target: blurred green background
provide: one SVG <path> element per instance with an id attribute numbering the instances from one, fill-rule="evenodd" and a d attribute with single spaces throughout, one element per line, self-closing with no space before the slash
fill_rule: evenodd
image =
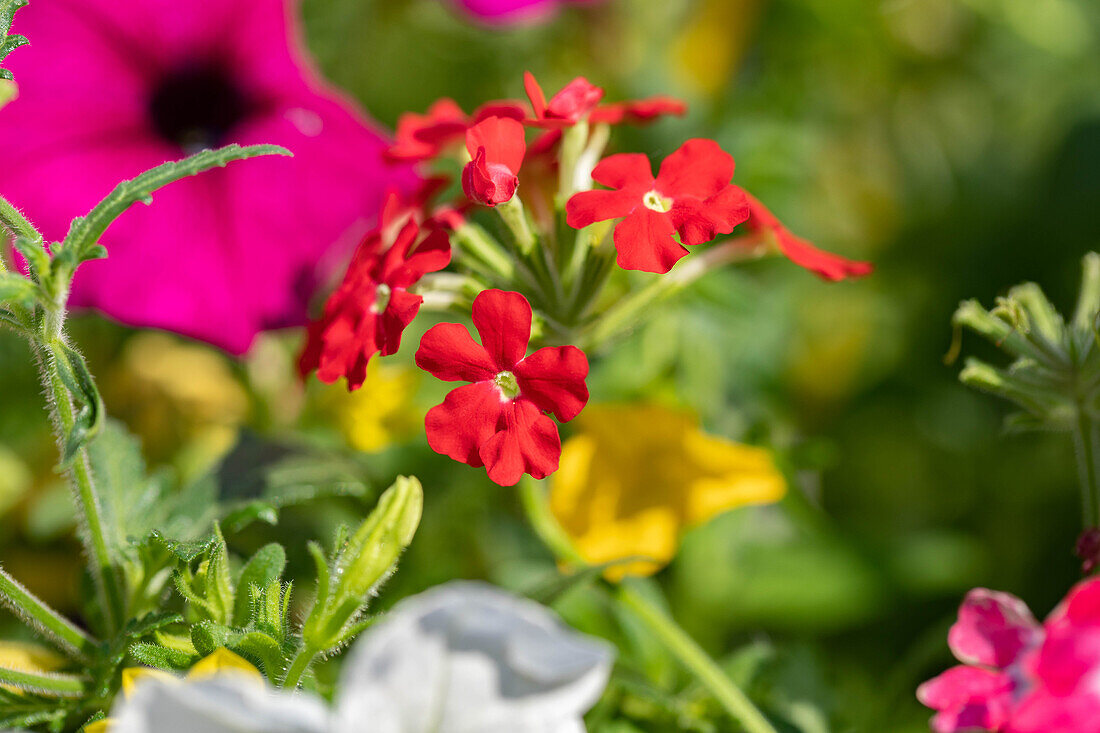
<path id="1" fill-rule="evenodd" d="M 658 398 L 695 409 L 712 432 L 776 449 L 794 489 L 781 506 L 734 511 L 691 533 L 675 563 L 656 577 L 678 619 L 792 731 L 927 731 L 928 712 L 914 701 L 915 686 L 951 663 L 944 637 L 964 591 L 979 585 L 1015 592 L 1043 616 L 1080 575 L 1072 550 L 1080 519 L 1072 450 L 1061 436 L 1003 433 L 1004 405 L 962 387 L 943 358 L 952 343 L 951 312 L 962 298 L 992 299 L 1017 281 L 1035 280 L 1064 308 L 1074 300 L 1081 256 L 1100 242 L 1100 5 L 1089 0 L 617 0 L 564 10 L 545 23 L 520 27 L 479 27 L 442 0 L 305 0 L 303 7 L 310 46 L 324 72 L 386 125 L 447 95 L 469 110 L 487 99 L 522 96 L 522 72 L 529 69 L 552 91 L 579 73 L 607 89 L 609 101 L 666 92 L 688 100 L 690 115 L 617 135 L 614 149 L 664 156 L 688 137 L 713 137 L 737 158 L 737 177 L 796 231 L 826 249 L 876 262 L 877 273 L 863 281 L 830 285 L 782 260 L 712 274 L 600 359 L 590 381 L 594 402 Z M 304 441 L 353 454 L 379 488 L 398 472 L 420 475 L 427 492 L 426 517 L 416 540 L 376 607 L 453 577 L 482 577 L 521 590 L 553 568 L 525 526 L 512 491 L 491 485 L 482 474 L 430 453 L 414 419 L 396 420 L 391 448 L 366 454 L 334 426 L 353 409 L 338 390 L 298 390 L 291 367 L 300 333 L 268 338 L 241 364 L 175 339 L 152 341 L 94 317 L 81 317 L 72 327 L 106 393 L 108 409 L 143 437 L 150 460 L 186 474 L 201 470 L 232 443 L 240 427 L 260 441 Z M 56 459 L 27 348 L 7 333 L 0 336 L 0 563 L 52 602 L 71 609 L 80 583 L 68 496 L 52 468 Z M 701 694 L 651 643 L 617 624 L 597 593 L 577 592 L 557 604 L 574 625 L 618 639 L 625 671 L 589 723 L 595 731 L 730 730 Z M 249 531 L 231 541 L 243 550 L 281 536 L 296 550 L 363 506 L 339 501 L 285 515 L 279 528 Z M 394 363 L 408 363 L 425 324 L 416 323 Z M 430 406 L 444 387 L 420 379 L 418 404 Z M 997 357 L 971 337 L 963 352 Z"/>

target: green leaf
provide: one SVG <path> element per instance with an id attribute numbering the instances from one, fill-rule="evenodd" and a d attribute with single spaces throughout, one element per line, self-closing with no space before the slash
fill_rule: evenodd
<path id="1" fill-rule="evenodd" d="M 65 440 L 62 457 L 62 466 L 70 465 L 77 452 L 96 436 L 102 426 L 105 410 L 99 391 L 83 357 L 79 353 L 63 342 L 55 341 L 49 347 L 58 367 L 58 372 L 63 383 L 74 399 L 74 423 Z"/>
<path id="2" fill-rule="evenodd" d="M 230 640 L 237 635 L 231 628 L 208 621 L 204 621 L 191 627 L 191 640 L 200 656 L 206 656 L 212 653 L 218 648 L 230 646 Z"/>
<path id="3" fill-rule="evenodd" d="M 231 650 L 251 660 L 260 662 L 266 675 L 272 679 L 282 673 L 287 663 L 287 658 L 282 647 L 278 641 L 265 633 L 257 632 L 248 632 L 231 641 Z"/>
<path id="4" fill-rule="evenodd" d="M 244 147 L 234 144 L 215 150 L 206 150 L 179 161 L 162 164 L 131 180 L 122 182 L 87 215 L 74 220 L 64 241 L 55 252 L 54 261 L 55 273 L 66 269 L 70 274 L 81 263 L 89 259 L 104 256 L 102 249 L 97 247 L 98 241 L 109 225 L 136 202 L 151 203 L 151 194 L 171 183 L 235 161 L 266 155 L 292 155 L 284 148 L 272 145 L 257 145 Z"/>
<path id="5" fill-rule="evenodd" d="M 49 270 L 50 258 L 43 246 L 40 238 L 32 239 L 26 237 L 18 236 L 14 238 L 13 247 L 26 261 L 32 277 L 40 280 L 40 274 Z"/>
<path id="6" fill-rule="evenodd" d="M 252 588 L 263 589 L 281 577 L 286 565 L 286 553 L 282 546 L 276 543 L 271 543 L 259 549 L 246 564 L 242 570 L 237 585 L 237 594 L 233 622 L 237 626 L 246 626 L 251 613 Z"/>
<path id="7" fill-rule="evenodd" d="M 176 671 L 188 668 L 192 663 L 194 656 L 178 650 L 172 649 L 155 644 L 142 642 L 134 644 L 130 647 L 129 652 L 132 657 L 140 663 L 147 666 L 168 671 Z"/>
<path id="8" fill-rule="evenodd" d="M 33 306 L 37 298 L 37 288 L 34 282 L 17 273 L 9 272 L 0 272 L 0 303 L 11 303 L 26 309 Z"/>
<path id="9" fill-rule="evenodd" d="M 234 615 L 235 599 L 235 593 L 229 569 L 229 560 L 227 547 L 219 526 L 215 523 L 215 541 L 211 546 L 207 561 L 205 590 L 206 599 L 210 607 L 215 613 L 214 620 L 222 624 L 230 624 Z"/>
<path id="10" fill-rule="evenodd" d="M 16 48 L 29 44 L 28 39 L 20 35 L 8 35 L 14 14 L 19 9 L 27 5 L 27 0 L 0 0 L 0 63 Z M 0 67 L 0 79 L 10 80 L 13 78 L 11 72 Z"/>

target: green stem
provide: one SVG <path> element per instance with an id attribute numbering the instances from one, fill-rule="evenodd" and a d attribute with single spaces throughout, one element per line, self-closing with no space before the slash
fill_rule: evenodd
<path id="1" fill-rule="evenodd" d="M 68 470 L 75 493 L 80 517 L 81 539 L 87 552 L 91 572 L 100 598 L 107 627 L 113 631 L 120 628 L 124 612 L 123 595 L 104 529 L 103 512 L 94 483 L 87 448 L 81 446 Z M 61 377 L 56 359 L 52 354 L 39 354 L 45 388 L 52 397 L 50 401 L 58 430 L 58 446 L 63 446 L 75 423 L 72 399 Z"/>
<path id="2" fill-rule="evenodd" d="M 1094 422 L 1083 405 L 1078 402 L 1077 409 L 1077 417 L 1073 434 L 1077 457 L 1082 493 L 1083 519 L 1085 528 L 1100 527 L 1100 479 L 1097 461 L 1100 456 L 1100 435 Z"/>
<path id="3" fill-rule="evenodd" d="M 732 716 L 741 723 L 749 733 L 778 733 L 749 699 L 686 632 L 666 613 L 655 607 L 626 584 L 619 586 L 618 597 L 623 605 L 631 609 L 678 660 L 699 679 Z M 545 489 L 541 483 L 525 476 L 519 484 L 521 502 L 529 522 L 536 533 L 552 553 L 560 560 L 579 565 L 587 564 L 551 511 Z"/>
<path id="4" fill-rule="evenodd" d="M 303 645 L 296 655 L 286 676 L 281 687 L 291 689 L 296 689 L 318 653 L 318 651 L 312 647 L 307 645 Z"/>
<path id="5" fill-rule="evenodd" d="M 754 235 L 749 235 L 728 240 L 712 247 L 701 254 L 687 260 L 667 274 L 655 278 L 645 287 L 620 301 L 603 315 L 583 338 L 581 348 L 596 349 L 615 337 L 622 331 L 632 326 L 639 316 L 656 302 L 679 292 L 711 270 L 732 263 L 761 258 L 769 252 Z"/>
<path id="6" fill-rule="evenodd" d="M 506 281 L 514 279 L 515 269 L 514 263 L 492 237 L 479 226 L 467 223 L 455 230 L 452 234 L 453 242 L 458 245 L 457 249 L 460 254 L 468 253 L 489 267 L 494 272 Z"/>
<path id="7" fill-rule="evenodd" d="M 36 673 L 0 667 L 0 684 L 6 684 L 30 691 L 49 696 L 70 697 L 78 697 L 84 693 L 86 684 L 81 678 L 58 674 L 46 673 Z"/>
<path id="8" fill-rule="evenodd" d="M 514 195 L 509 201 L 497 205 L 495 209 L 514 236 L 519 251 L 525 255 L 530 254 L 535 247 L 536 239 L 528 221 L 526 213 L 521 200 L 518 195 Z"/>
<path id="9" fill-rule="evenodd" d="M 18 210 L 4 198 L 0 196 L 0 222 L 5 226 L 17 237 L 21 237 L 41 245 L 42 237 L 38 232 Z M 0 261 L 0 272 L 5 268 L 1 260 Z"/>
<path id="10" fill-rule="evenodd" d="M 778 733 L 774 727 L 748 698 L 689 635 L 665 612 L 652 604 L 624 581 L 617 594 L 620 601 L 635 614 L 681 663 L 694 674 L 736 720 L 750 733 Z"/>
<path id="11" fill-rule="evenodd" d="M 60 650 L 71 656 L 81 659 L 87 659 L 99 643 L 86 633 L 34 595 L 0 567 L 0 602 L 25 623 L 32 628 Z"/>

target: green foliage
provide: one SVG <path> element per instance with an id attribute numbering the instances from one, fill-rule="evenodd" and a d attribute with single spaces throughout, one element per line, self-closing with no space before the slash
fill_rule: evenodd
<path id="1" fill-rule="evenodd" d="M 28 4 L 27 0 L 0 0 L 0 65 L 14 49 L 29 43 L 28 39 L 21 35 L 9 35 L 10 28 L 15 12 Z M 0 66 L 0 79 L 7 80 L 13 79 L 11 72 Z"/>

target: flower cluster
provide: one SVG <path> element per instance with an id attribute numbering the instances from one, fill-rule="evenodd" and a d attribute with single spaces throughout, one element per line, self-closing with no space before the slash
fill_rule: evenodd
<path id="1" fill-rule="evenodd" d="M 434 103 L 424 115 L 409 113 L 400 118 L 389 160 L 418 163 L 425 172 L 444 174 L 460 165 L 462 198 L 437 205 L 435 197 L 459 188 L 437 175 L 409 202 L 392 197 L 378 228 L 365 238 L 319 320 L 311 326 L 300 366 L 303 375 L 315 371 L 325 383 L 344 377 L 352 391 L 362 386 L 371 357 L 396 353 L 402 333 L 422 307 L 469 313 L 482 340 L 479 346 L 460 323 L 437 324 L 423 336 L 415 363 L 441 380 L 466 382 L 426 415 L 427 443 L 437 452 L 475 467 L 485 466 L 490 479 L 505 486 L 517 483 L 524 474 L 540 479 L 556 472 L 563 447 L 556 423 L 576 418 L 588 401 L 586 354 L 635 324 L 662 292 L 677 289 L 711 268 L 774 248 L 829 281 L 867 274 L 871 265 L 828 254 L 792 234 L 758 201 L 732 182 L 735 160 L 713 140 L 691 139 L 666 158 L 654 176 L 648 156 L 631 152 L 603 156 L 613 125 L 646 123 L 686 112 L 683 102 L 665 97 L 606 103 L 604 90 L 580 76 L 549 97 L 531 73 L 524 77 L 525 100 L 493 101 L 468 114 L 449 98 Z M 641 290 L 621 271 L 636 270 L 665 276 Z M 628 293 L 617 301 L 601 297 L 613 277 Z M 692 250 L 702 250 L 696 265 L 671 272 Z M 741 235 L 709 244 L 745 225 Z M 549 344 L 527 355 L 531 341 Z"/>
<path id="2" fill-rule="evenodd" d="M 938 711 L 931 723 L 936 733 L 954 733 L 958 731 L 995 731 L 999 733 L 1093 733 L 1100 730 L 1100 692 L 1094 683 L 1100 673 L 1100 579 L 1090 579 L 1078 584 L 1040 626 L 1021 599 L 1005 593 L 976 589 L 968 594 L 948 638 L 953 653 L 962 663 L 920 686 L 918 696 L 922 703 Z"/>

